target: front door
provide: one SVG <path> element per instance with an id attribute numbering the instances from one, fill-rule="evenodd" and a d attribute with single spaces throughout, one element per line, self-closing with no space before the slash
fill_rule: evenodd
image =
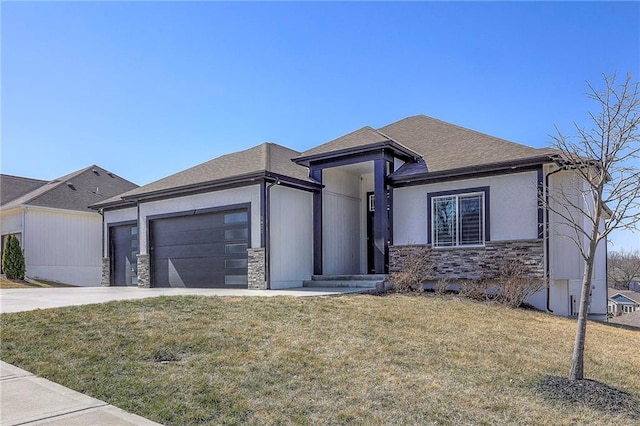
<path id="1" fill-rule="evenodd" d="M 137 285 L 137 265 L 138 243 L 138 228 L 136 223 L 112 226 L 109 227 L 109 247 L 111 263 L 111 285 L 116 286 L 133 286 Z"/>

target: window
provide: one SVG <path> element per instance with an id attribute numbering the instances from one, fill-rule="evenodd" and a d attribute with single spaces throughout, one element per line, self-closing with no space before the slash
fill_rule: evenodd
<path id="1" fill-rule="evenodd" d="M 485 192 L 480 193 L 458 194 L 431 197 L 431 218 L 432 242 L 434 247 L 449 247 L 483 245 L 485 241 L 485 217 Z"/>

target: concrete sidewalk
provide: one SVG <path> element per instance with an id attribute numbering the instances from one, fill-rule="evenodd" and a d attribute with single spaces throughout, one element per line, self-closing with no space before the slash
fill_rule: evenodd
<path id="1" fill-rule="evenodd" d="M 162 296 L 183 295 L 224 296 L 257 296 L 261 297 L 292 296 L 300 297 L 336 295 L 350 293 L 360 293 L 367 289 L 357 288 L 324 288 L 304 287 L 281 290 L 214 289 L 194 288 L 148 288 L 126 287 L 65 287 L 63 288 L 34 288 L 4 289 L 0 290 L 0 313 L 20 312 L 41 309 L 109 302 L 116 300 L 128 300 Z"/>
<path id="2" fill-rule="evenodd" d="M 4 426 L 27 425 L 55 425 L 76 426 L 95 425 L 160 425 L 142 417 L 128 413 L 107 403 L 74 391 L 4 362 L 0 360 L 0 425 Z"/>

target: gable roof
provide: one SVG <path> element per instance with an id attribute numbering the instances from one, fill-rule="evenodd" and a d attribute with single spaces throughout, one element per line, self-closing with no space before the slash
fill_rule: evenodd
<path id="1" fill-rule="evenodd" d="M 623 294 L 619 293 L 618 293 L 608 298 L 613 302 L 623 304 L 632 304 L 636 305 L 640 304 L 640 302 L 633 299 L 633 298 Z"/>
<path id="2" fill-rule="evenodd" d="M 109 198 L 137 187 L 134 183 L 124 179 L 96 165 L 92 165 L 88 167 L 48 182 L 0 206 L 2 210 L 22 206 L 36 206 L 77 211 L 91 211 L 88 206 L 95 203 Z M 7 184 L 11 183 L 10 179 Z"/>
<path id="3" fill-rule="evenodd" d="M 349 148 L 363 148 L 384 142 L 393 143 L 417 154 L 418 160 L 408 162 L 391 175 L 396 178 L 411 175 L 433 173 L 470 168 L 535 159 L 539 161 L 549 161 L 549 157 L 555 151 L 547 149 L 538 149 L 505 140 L 422 115 L 416 115 L 398 121 L 376 130 L 370 127 L 366 127 L 304 152 L 295 161 L 299 161 L 312 157 L 326 155 Z"/>
<path id="4" fill-rule="evenodd" d="M 3 174 L 0 174 L 0 206 L 2 206 L 13 200 L 26 194 L 46 184 L 48 181 L 42 180 L 15 176 Z"/>
<path id="5" fill-rule="evenodd" d="M 120 196 L 98 203 L 93 206 L 95 208 L 128 200 L 177 192 L 192 191 L 224 183 L 245 181 L 266 176 L 267 174 L 313 184 L 317 183 L 309 177 L 307 168 L 294 163 L 290 160 L 300 154 L 296 151 L 273 143 L 265 143 L 242 151 L 221 156 L 125 193 Z"/>

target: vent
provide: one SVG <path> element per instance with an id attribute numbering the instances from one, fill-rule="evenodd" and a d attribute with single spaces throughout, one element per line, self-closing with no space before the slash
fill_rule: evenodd
<path id="1" fill-rule="evenodd" d="M 68 182 L 66 183 L 69 188 L 73 190 L 76 190 L 76 188 L 73 184 L 72 182 Z"/>
<path id="2" fill-rule="evenodd" d="M 109 172 L 106 174 L 112 178 L 114 178 L 114 174 L 110 172 Z"/>
<path id="3" fill-rule="evenodd" d="M 93 170 L 92 168 L 92 171 L 95 175 L 100 176 L 100 174 L 98 170 L 94 168 Z"/>

